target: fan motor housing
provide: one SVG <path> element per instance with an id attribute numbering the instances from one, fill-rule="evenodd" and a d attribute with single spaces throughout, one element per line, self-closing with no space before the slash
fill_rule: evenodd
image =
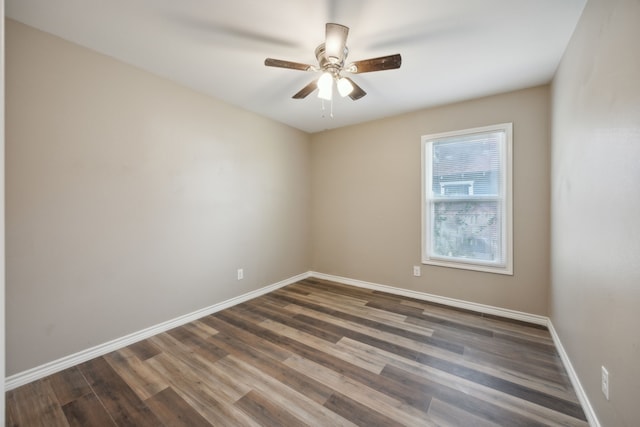
<path id="1" fill-rule="evenodd" d="M 332 69 L 336 72 L 343 68 L 345 59 L 347 58 L 348 52 L 348 48 L 345 46 L 342 58 L 331 57 L 327 57 L 326 54 L 325 44 L 321 43 L 315 50 L 315 55 L 318 61 L 319 67 L 323 70 L 327 70 Z"/>

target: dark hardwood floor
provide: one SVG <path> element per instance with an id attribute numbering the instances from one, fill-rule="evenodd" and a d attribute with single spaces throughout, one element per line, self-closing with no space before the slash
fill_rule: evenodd
<path id="1" fill-rule="evenodd" d="M 321 280 L 307 279 L 237 306 L 203 318 L 8 392 L 6 396 L 7 426 L 339 426 L 346 425 L 375 426 L 529 426 L 548 425 L 587 426 L 586 419 L 546 328 Z"/>

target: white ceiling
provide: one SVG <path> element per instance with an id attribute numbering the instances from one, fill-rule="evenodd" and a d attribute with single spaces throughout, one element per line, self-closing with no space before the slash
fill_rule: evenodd
<path id="1" fill-rule="evenodd" d="M 136 66 L 232 104 L 308 132 L 335 128 L 429 107 L 547 83 L 551 80 L 587 0 L 150 0 L 6 0 L 6 16 Z M 335 22 L 351 27 L 347 43 L 351 61 L 399 53 L 403 60 L 401 69 L 354 75 L 352 79 L 369 94 L 358 101 L 336 97 L 333 104 L 334 118 L 329 117 L 329 104 L 323 114 L 321 101 L 313 93 L 303 100 L 295 100 L 290 97 L 314 78 L 313 73 L 263 66 L 264 58 L 269 57 L 316 65 L 314 49 L 324 41 L 325 22 Z"/>

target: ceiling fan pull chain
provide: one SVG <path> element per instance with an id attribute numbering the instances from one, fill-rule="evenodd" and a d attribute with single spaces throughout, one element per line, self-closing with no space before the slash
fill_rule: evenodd
<path id="1" fill-rule="evenodd" d="M 330 102 L 330 117 L 333 118 L 333 97 Z"/>

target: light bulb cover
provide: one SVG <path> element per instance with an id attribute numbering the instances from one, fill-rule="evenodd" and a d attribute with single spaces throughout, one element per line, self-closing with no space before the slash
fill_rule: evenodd
<path id="1" fill-rule="evenodd" d="M 349 28 L 340 24 L 330 23 L 326 23 L 325 44 L 326 59 L 330 62 L 336 64 L 341 63 L 345 58 L 346 44 Z"/>
<path id="2" fill-rule="evenodd" d="M 318 95 L 319 99 L 320 98 L 328 101 L 332 99 L 332 95 L 333 77 L 331 73 L 325 72 L 318 80 L 317 85 L 319 90 Z"/>
<path id="3" fill-rule="evenodd" d="M 343 77 L 337 80 L 337 85 L 338 91 L 342 97 L 345 97 L 349 95 L 354 89 L 353 85 L 352 84 L 349 80 L 349 79 Z"/>

